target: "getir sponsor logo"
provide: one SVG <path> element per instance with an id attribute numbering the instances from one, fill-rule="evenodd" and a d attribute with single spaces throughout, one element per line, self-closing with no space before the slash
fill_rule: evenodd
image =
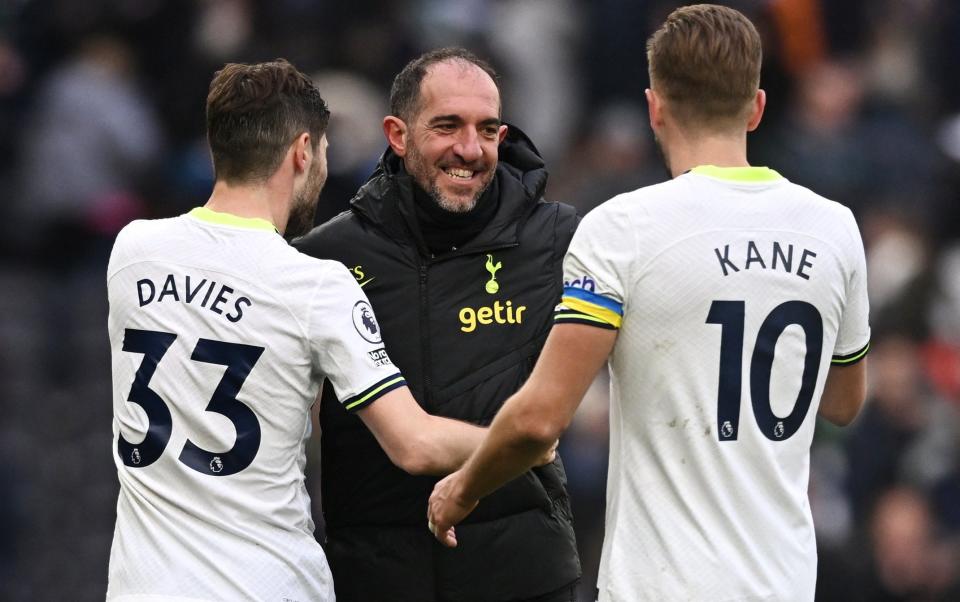
<path id="1" fill-rule="evenodd" d="M 468 333 L 475 331 L 478 325 L 503 324 L 522 324 L 523 312 L 528 308 L 522 305 L 514 307 L 512 301 L 508 300 L 503 304 L 498 300 L 491 306 L 482 306 L 477 308 L 465 307 L 459 310 L 459 317 L 461 324 L 461 331 Z"/>

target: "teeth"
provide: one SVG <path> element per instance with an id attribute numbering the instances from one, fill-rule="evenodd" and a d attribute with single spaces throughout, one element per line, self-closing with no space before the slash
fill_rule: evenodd
<path id="1" fill-rule="evenodd" d="M 471 178 L 475 172 L 469 170 L 463 169 L 452 168 L 445 170 L 446 174 L 454 178 L 467 179 Z"/>

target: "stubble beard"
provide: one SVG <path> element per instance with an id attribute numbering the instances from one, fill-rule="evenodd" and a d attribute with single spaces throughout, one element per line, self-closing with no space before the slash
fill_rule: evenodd
<path id="1" fill-rule="evenodd" d="M 284 236 L 289 239 L 303 235 L 310 231 L 314 224 L 319 197 L 326 180 L 325 175 L 320 172 L 312 174 L 304 186 L 294 197 Z"/>
<path id="2" fill-rule="evenodd" d="M 453 213 L 468 213 L 474 209 L 479 199 L 489 186 L 488 182 L 480 188 L 474 196 L 465 203 L 456 201 L 444 196 L 438 185 L 434 183 L 428 192 L 432 200 L 443 210 Z"/>
<path id="3" fill-rule="evenodd" d="M 489 187 L 492 181 L 492 174 L 488 172 L 488 179 L 478 189 L 471 199 L 465 202 L 450 198 L 444 195 L 437 181 L 430 181 L 428 170 L 425 159 L 415 147 L 410 147 L 405 164 L 408 172 L 414 180 L 430 197 L 438 207 L 451 213 L 467 213 L 473 210 L 480 198 Z M 438 167 L 439 174 L 438 179 L 444 175 Z"/>

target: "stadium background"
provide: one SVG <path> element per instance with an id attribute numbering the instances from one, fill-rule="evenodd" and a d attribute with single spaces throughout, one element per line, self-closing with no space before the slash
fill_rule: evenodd
<path id="1" fill-rule="evenodd" d="M 645 38 L 677 2 L 650 0 L 273 0 L 1 0 L 0 5 L 0 414 L 0 600 L 103 600 L 117 489 L 110 442 L 111 409 L 104 273 L 112 237 L 130 218 L 176 215 L 204 202 L 212 182 L 203 133 L 203 104 L 210 76 L 225 62 L 287 58 L 315 77 L 334 112 L 330 130 L 330 182 L 321 200 L 322 218 L 342 210 L 385 146 L 379 127 L 392 77 L 407 60 L 426 48 L 460 43 L 489 58 L 503 74 L 504 118 L 522 127 L 540 147 L 550 167 L 549 198 L 573 203 L 584 213 L 613 194 L 665 178 L 645 118 Z M 756 0 L 731 3 L 754 17 L 765 39 L 763 86 L 768 92 L 768 115 L 751 141 L 750 158 L 853 208 L 863 231 L 868 257 L 874 334 L 868 406 L 854 425 L 844 431 L 820 424 L 812 455 L 811 499 L 820 545 L 819 600 L 959 600 L 960 596 L 960 208 L 960 3 L 955 0 Z M 591 600 L 602 531 L 606 440 L 606 393 L 602 380 L 592 389 L 563 445 L 585 567 L 584 600 Z"/>

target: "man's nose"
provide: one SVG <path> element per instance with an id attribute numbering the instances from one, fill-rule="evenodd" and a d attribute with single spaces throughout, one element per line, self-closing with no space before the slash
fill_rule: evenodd
<path id="1" fill-rule="evenodd" d="M 453 149 L 456 154 L 466 162 L 472 162 L 481 158 L 483 154 L 483 150 L 480 143 L 480 139 L 478 134 L 473 128 L 463 128 Z"/>

